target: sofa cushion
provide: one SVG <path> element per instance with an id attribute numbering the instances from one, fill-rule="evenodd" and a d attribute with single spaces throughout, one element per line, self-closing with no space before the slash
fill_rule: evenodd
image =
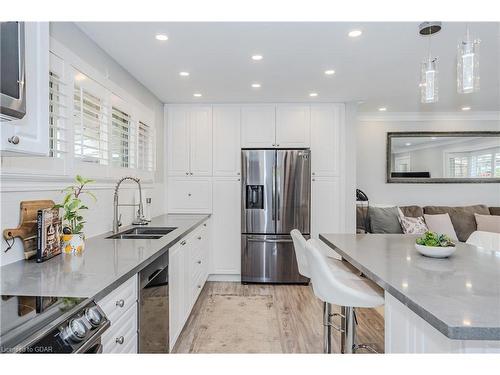
<path id="1" fill-rule="evenodd" d="M 356 227 L 357 233 L 369 233 L 371 232 L 369 219 L 368 216 L 368 206 L 366 205 L 358 205 L 360 204 L 356 205 Z"/>
<path id="2" fill-rule="evenodd" d="M 459 240 L 463 242 L 467 240 L 471 233 L 477 230 L 476 220 L 474 214 L 488 215 L 490 211 L 486 205 L 475 205 L 473 206 L 456 207 L 442 206 L 428 206 L 424 207 L 424 214 L 432 215 L 448 213 L 456 233 Z"/>
<path id="3" fill-rule="evenodd" d="M 456 241 L 458 240 L 456 232 L 452 223 L 450 219 L 450 216 L 447 212 L 443 214 L 435 214 L 431 215 L 427 214 L 424 214 L 425 222 L 429 230 L 429 231 L 439 234 L 437 235 L 443 234 L 447 235 L 451 240 Z"/>
<path id="4" fill-rule="evenodd" d="M 369 214 L 369 218 L 371 230 L 371 233 L 394 233 L 399 234 L 403 233 L 401 226 L 399 222 L 398 213 L 397 207 L 376 207 L 370 206 L 368 210 Z"/>
<path id="5" fill-rule="evenodd" d="M 500 216 L 500 207 L 489 207 L 490 216 L 491 215 L 495 215 Z"/>
<path id="6" fill-rule="evenodd" d="M 399 207 L 405 217 L 410 217 L 414 218 L 423 217 L 424 213 L 422 207 L 414 205 L 412 206 L 401 206 Z"/>
<path id="7" fill-rule="evenodd" d="M 475 214 L 475 217 L 477 225 L 477 230 L 479 231 L 496 233 L 500 233 L 500 216 L 496 215 L 485 215 Z"/>

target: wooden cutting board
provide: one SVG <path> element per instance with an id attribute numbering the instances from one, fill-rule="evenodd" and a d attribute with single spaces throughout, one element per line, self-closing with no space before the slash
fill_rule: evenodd
<path id="1" fill-rule="evenodd" d="M 42 209 L 54 207 L 55 203 L 51 200 L 36 200 L 32 201 L 21 201 L 20 206 L 20 223 L 19 227 L 10 229 L 4 229 L 3 234 L 4 238 L 9 240 L 15 237 L 20 237 L 23 242 L 25 259 L 29 259 L 36 256 L 37 244 L 37 212 Z"/>

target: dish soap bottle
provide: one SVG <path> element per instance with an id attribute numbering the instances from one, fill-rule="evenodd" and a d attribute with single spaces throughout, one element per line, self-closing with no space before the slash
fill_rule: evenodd
<path id="1" fill-rule="evenodd" d="M 146 198 L 146 202 L 144 210 L 144 216 L 146 221 L 150 222 L 152 217 L 152 199 L 150 197 Z"/>

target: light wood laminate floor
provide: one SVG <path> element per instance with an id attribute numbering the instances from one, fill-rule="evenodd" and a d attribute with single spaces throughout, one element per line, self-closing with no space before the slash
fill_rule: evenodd
<path id="1" fill-rule="evenodd" d="M 311 286 L 287 285 L 263 285 L 255 284 L 245 285 L 233 282 L 207 282 L 181 334 L 173 351 L 177 353 L 322 353 L 323 337 L 322 314 L 322 304 L 314 295 Z M 383 317 L 373 309 L 357 309 L 358 326 L 357 331 L 357 342 L 372 343 L 378 352 L 382 353 L 384 346 L 384 328 Z M 340 333 L 333 330 L 333 351 L 339 354 Z"/>

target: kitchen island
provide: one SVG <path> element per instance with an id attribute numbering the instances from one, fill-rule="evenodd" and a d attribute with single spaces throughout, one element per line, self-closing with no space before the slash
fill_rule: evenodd
<path id="1" fill-rule="evenodd" d="M 416 236 L 391 234 L 365 234 L 361 235 L 347 234 L 321 234 L 319 238 L 351 264 L 385 290 L 385 353 L 478 352 L 500 352 L 500 252 L 482 250 L 464 243 L 458 243 L 456 252 L 449 258 L 441 259 L 428 258 L 419 254 L 414 247 Z"/>

